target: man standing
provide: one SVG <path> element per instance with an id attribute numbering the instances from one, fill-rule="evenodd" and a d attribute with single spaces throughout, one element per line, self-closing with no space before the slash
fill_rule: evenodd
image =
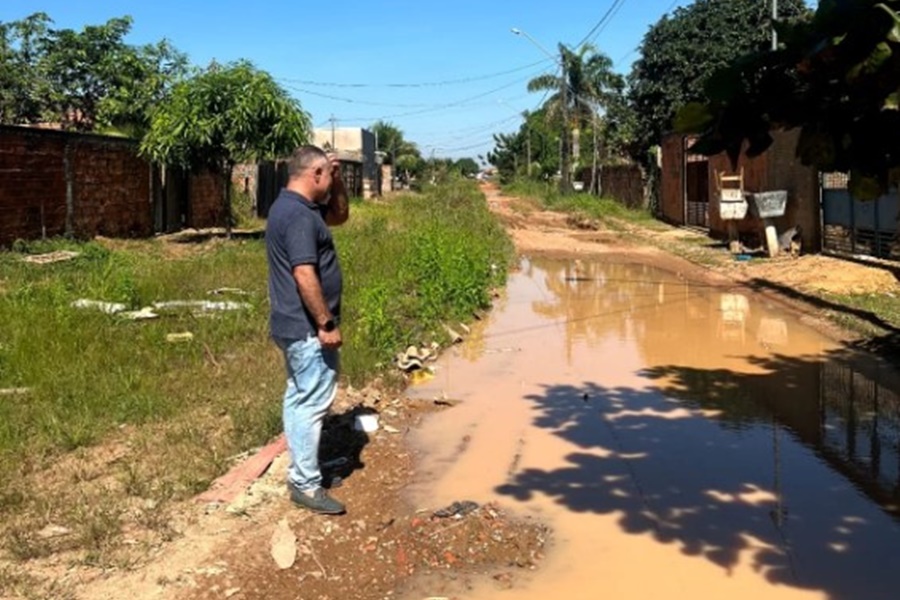
<path id="1" fill-rule="evenodd" d="M 284 430 L 291 458 L 287 477 L 291 500 L 301 506 L 321 514 L 339 514 L 345 511 L 344 505 L 328 495 L 323 487 L 318 454 L 323 419 L 336 396 L 339 354 L 342 338 L 339 326 L 342 284 L 342 275 L 329 226 L 341 225 L 349 218 L 349 206 L 337 159 L 314 146 L 303 146 L 294 151 L 288 163 L 288 183 L 270 208 L 266 230 L 271 336 L 284 354 L 287 373 L 287 383 L 283 405 Z"/>

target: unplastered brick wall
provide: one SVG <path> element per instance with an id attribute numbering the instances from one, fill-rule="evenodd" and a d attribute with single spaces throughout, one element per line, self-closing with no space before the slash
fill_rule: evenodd
<path id="1" fill-rule="evenodd" d="M 0 246 L 7 246 L 19 239 L 31 239 L 69 234 L 83 239 L 98 235 L 121 236 L 143 236 L 152 234 L 150 198 L 150 165 L 136 156 L 137 144 L 131 140 L 21 127 L 0 127 Z"/>
<path id="2" fill-rule="evenodd" d="M 684 141 L 681 135 L 672 134 L 665 137 L 662 143 L 662 153 L 660 199 L 660 216 L 671 223 L 684 224 L 684 190 L 685 180 L 683 163 L 684 159 Z"/>
<path id="3" fill-rule="evenodd" d="M 150 164 L 136 155 L 136 144 L 104 143 L 93 140 L 78 140 L 70 144 L 70 154 L 73 158 L 74 190 L 74 234 L 79 237 L 91 237 L 97 235 L 113 237 L 144 237 L 153 234 L 152 209 L 150 187 Z"/>
<path id="4" fill-rule="evenodd" d="M 0 247 L 7 247 L 19 239 L 26 240 L 65 235 L 86 239 L 99 235 L 114 237 L 145 237 L 154 234 L 154 210 L 151 189 L 151 164 L 137 155 L 137 141 L 106 136 L 88 135 L 26 127 L 0 126 Z M 212 173 L 190 176 L 187 226 L 200 228 L 224 225 L 222 178 Z"/>
<path id="5" fill-rule="evenodd" d="M 20 238 L 25 239 L 39 238 L 44 234 L 50 236 L 64 233 L 66 225 L 66 190 L 64 170 L 64 139 L 58 136 L 29 135 L 24 131 L 20 133 L 12 128 L 0 128 L 0 246 L 5 246 Z"/>

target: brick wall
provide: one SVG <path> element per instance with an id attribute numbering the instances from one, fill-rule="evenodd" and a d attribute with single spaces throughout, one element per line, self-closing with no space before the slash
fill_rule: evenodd
<path id="1" fill-rule="evenodd" d="M 150 193 L 150 164 L 136 155 L 137 144 L 133 143 L 111 143 L 92 139 L 88 140 L 74 138 L 69 141 L 72 162 L 74 213 L 74 234 L 79 237 L 88 238 L 97 235 L 113 237 L 145 237 L 153 234 L 152 207 Z"/>
<path id="2" fill-rule="evenodd" d="M 83 238 L 99 235 L 120 236 L 142 236 L 152 234 L 152 219 L 150 201 L 149 164 L 136 156 L 136 143 L 131 140 L 17 127 L 0 127 L 0 246 L 7 246 L 17 239 L 32 239 L 69 234 Z M 67 189 L 71 184 L 71 210 L 67 210 Z"/>
<path id="3" fill-rule="evenodd" d="M 644 175 L 640 166 L 632 164 L 626 165 L 609 165 L 601 167 L 600 181 L 602 189 L 602 196 L 614 199 L 630 208 L 641 208 L 645 206 Z"/>
<path id="4" fill-rule="evenodd" d="M 737 175 L 743 168 L 744 190 L 748 192 L 767 191 L 774 189 L 767 183 L 769 152 L 751 159 L 741 153 L 737 165 L 733 167 L 727 155 L 723 153 L 708 158 L 709 229 L 711 233 L 723 238 L 727 237 L 728 224 L 721 219 L 720 196 L 718 189 L 717 174 L 730 175 Z M 755 237 L 759 235 L 762 227 L 762 223 L 748 212 L 747 216 L 743 219 L 737 221 L 737 230 L 742 234 L 749 234 Z"/>
<path id="5" fill-rule="evenodd" d="M 79 134 L 35 128 L 0 126 L 0 247 L 8 246 L 18 239 L 36 239 L 70 234 L 85 239 L 98 235 L 117 237 L 144 237 L 154 234 L 154 209 L 151 191 L 151 164 L 137 155 L 137 141 L 105 136 Z M 211 173 L 190 176 L 187 226 L 200 227 L 223 226 L 222 179 Z M 67 206 L 67 190 L 71 185 L 71 205 Z"/>
<path id="6" fill-rule="evenodd" d="M 0 135 L 0 246 L 9 244 L 18 238 L 29 239 L 40 238 L 44 232 L 48 236 L 64 234 L 66 225 L 66 204 L 64 166 L 64 138 L 28 135 L 4 128 Z"/>
<path id="7" fill-rule="evenodd" d="M 770 190 L 788 190 L 788 202 L 785 216 L 773 220 L 779 232 L 799 224 L 802 229 L 803 248 L 805 252 L 816 252 L 820 250 L 822 241 L 820 195 L 820 185 L 817 172 L 812 168 L 802 165 L 795 151 L 799 134 L 799 130 L 777 134 L 773 145 L 767 152 L 768 158 L 768 184 Z"/>

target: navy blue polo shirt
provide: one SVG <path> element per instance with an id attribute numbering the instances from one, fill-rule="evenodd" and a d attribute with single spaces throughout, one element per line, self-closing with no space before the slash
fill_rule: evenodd
<path id="1" fill-rule="evenodd" d="M 310 313 L 303 304 L 296 281 L 293 276 L 293 268 L 299 265 L 314 265 L 321 284 L 325 301 L 335 320 L 339 323 L 342 286 L 342 275 L 331 232 L 323 218 L 323 207 L 294 192 L 283 189 L 269 210 L 266 228 L 266 242 L 269 273 L 268 286 L 271 309 L 270 318 L 271 336 L 292 339 L 303 339 L 317 335 L 317 327 Z"/>

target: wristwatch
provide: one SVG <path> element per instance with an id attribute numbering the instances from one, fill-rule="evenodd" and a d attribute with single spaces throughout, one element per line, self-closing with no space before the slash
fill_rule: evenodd
<path id="1" fill-rule="evenodd" d="M 325 323 L 320 326 L 320 329 L 326 332 L 331 332 L 335 330 L 336 326 L 334 319 L 328 319 Z"/>

